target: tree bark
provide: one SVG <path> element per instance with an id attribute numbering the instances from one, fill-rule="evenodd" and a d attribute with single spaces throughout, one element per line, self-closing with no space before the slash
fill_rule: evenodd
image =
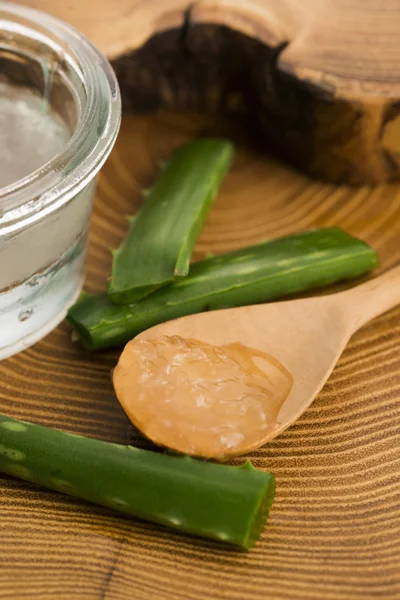
<path id="1" fill-rule="evenodd" d="M 162 108 L 229 113 L 244 122 L 259 144 L 303 170 L 317 177 L 335 182 L 378 183 L 400 177 L 400 0 L 388 0 L 384 4 L 379 0 L 276 0 L 199 0 L 191 4 L 186 0 L 128 0 L 55 3 L 50 0 L 29 0 L 28 3 L 70 22 L 91 38 L 111 59 L 119 77 L 125 106 L 139 112 Z"/>

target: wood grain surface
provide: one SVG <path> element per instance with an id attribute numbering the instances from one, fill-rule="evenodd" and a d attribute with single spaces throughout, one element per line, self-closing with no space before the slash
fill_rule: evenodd
<path id="1" fill-rule="evenodd" d="M 272 470 L 277 477 L 277 494 L 263 538 L 250 553 L 239 552 L 214 543 L 192 538 L 65 497 L 5 476 L 0 478 L 0 598 L 10 600 L 39 599 L 64 600 L 233 600 L 301 600 L 400 599 L 400 308 L 375 320 L 355 336 L 318 399 L 292 428 L 250 456 L 257 468 Z M 338 225 L 370 242 L 380 253 L 383 269 L 400 261 L 400 184 L 361 188 L 337 187 L 316 182 L 264 156 L 257 155 L 239 145 L 234 165 L 196 247 L 196 258 L 314 226 Z M 118 352 L 91 354 L 71 342 L 71 331 L 65 323 L 36 346 L 0 364 L 0 412 L 74 432 L 111 441 L 150 445 L 132 431 L 114 396 L 110 377 Z M 200 117 L 157 114 L 151 117 L 126 117 L 116 147 L 100 175 L 89 248 L 86 290 L 103 290 L 110 266 L 109 248 L 117 245 L 128 225 L 125 216 L 140 205 L 140 189 L 152 183 L 159 160 L 195 134 L 220 131 L 222 127 Z"/>

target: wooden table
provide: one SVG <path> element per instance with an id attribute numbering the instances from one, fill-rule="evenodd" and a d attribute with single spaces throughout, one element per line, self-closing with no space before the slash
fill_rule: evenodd
<path id="1" fill-rule="evenodd" d="M 277 479 L 276 499 L 262 539 L 250 553 L 244 553 L 129 518 L 4 476 L 0 480 L 0 599 L 105 600 L 297 600 L 400 599 L 400 307 L 376 320 L 354 337 L 320 396 L 298 422 L 276 440 L 250 456 L 257 468 L 274 471 Z M 372 188 L 337 187 L 316 182 L 266 157 L 238 147 L 233 172 L 229 175 L 198 243 L 195 258 L 312 227 L 338 225 L 370 242 L 380 253 L 383 269 L 400 260 L 400 184 L 387 184 Z M 9 415 L 114 442 L 134 441 L 144 447 L 149 444 L 133 434 L 113 394 L 110 373 L 118 353 L 89 354 L 71 341 L 71 330 L 64 324 L 36 346 L 0 364 L 0 411 Z M 213 131 L 213 124 L 195 116 L 161 115 L 149 117 L 126 117 L 116 147 L 100 175 L 89 248 L 86 290 L 104 290 L 111 263 L 109 249 L 117 246 L 127 226 L 126 216 L 140 204 L 140 189 L 149 185 L 155 174 L 158 160 L 198 132 Z"/>

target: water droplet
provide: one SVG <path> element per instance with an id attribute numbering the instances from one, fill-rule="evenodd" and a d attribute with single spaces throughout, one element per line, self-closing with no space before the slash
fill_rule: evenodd
<path id="1" fill-rule="evenodd" d="M 21 311 L 20 312 L 18 316 L 18 320 L 21 322 L 23 322 L 30 318 L 31 317 L 33 313 L 33 309 L 29 308 L 28 308 Z"/>

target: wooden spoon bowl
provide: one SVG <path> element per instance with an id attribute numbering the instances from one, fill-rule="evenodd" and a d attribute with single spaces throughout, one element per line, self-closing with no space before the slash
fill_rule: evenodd
<path id="1" fill-rule="evenodd" d="M 188 316 L 156 326 L 140 334 L 136 339 L 152 340 L 166 336 L 175 336 L 207 343 L 213 346 L 225 346 L 238 343 L 274 357 L 293 376 L 293 384 L 277 415 L 275 427 L 260 430 L 260 437 L 255 439 L 251 428 L 241 441 L 233 446 L 216 450 L 214 438 L 203 440 L 192 452 L 185 439 L 180 439 L 185 422 L 177 422 L 173 429 L 162 425 L 161 413 L 155 430 L 152 419 L 148 419 L 142 431 L 155 442 L 165 440 L 172 449 L 209 458 L 225 459 L 250 452 L 274 438 L 291 425 L 310 405 L 324 385 L 353 333 L 369 320 L 394 306 L 400 302 L 400 265 L 379 277 L 347 291 L 324 296 L 216 311 Z M 128 417 L 136 424 L 141 422 L 141 408 L 129 403 L 129 394 L 121 394 L 123 387 L 119 382 L 129 374 L 119 364 L 114 375 L 117 393 Z M 219 422 L 214 408 L 206 411 L 188 403 L 188 409 L 194 413 L 191 422 L 196 423 L 196 411 L 200 420 L 204 414 L 210 427 L 210 410 L 215 412 L 215 427 Z M 173 399 L 169 399 L 164 411 L 172 417 L 164 421 L 168 424 L 173 417 L 175 408 Z M 132 351 L 128 345 L 120 361 L 126 361 L 125 352 L 130 356 Z M 244 431 L 238 424 L 236 431 Z M 146 402 L 142 411 L 148 411 Z"/>

